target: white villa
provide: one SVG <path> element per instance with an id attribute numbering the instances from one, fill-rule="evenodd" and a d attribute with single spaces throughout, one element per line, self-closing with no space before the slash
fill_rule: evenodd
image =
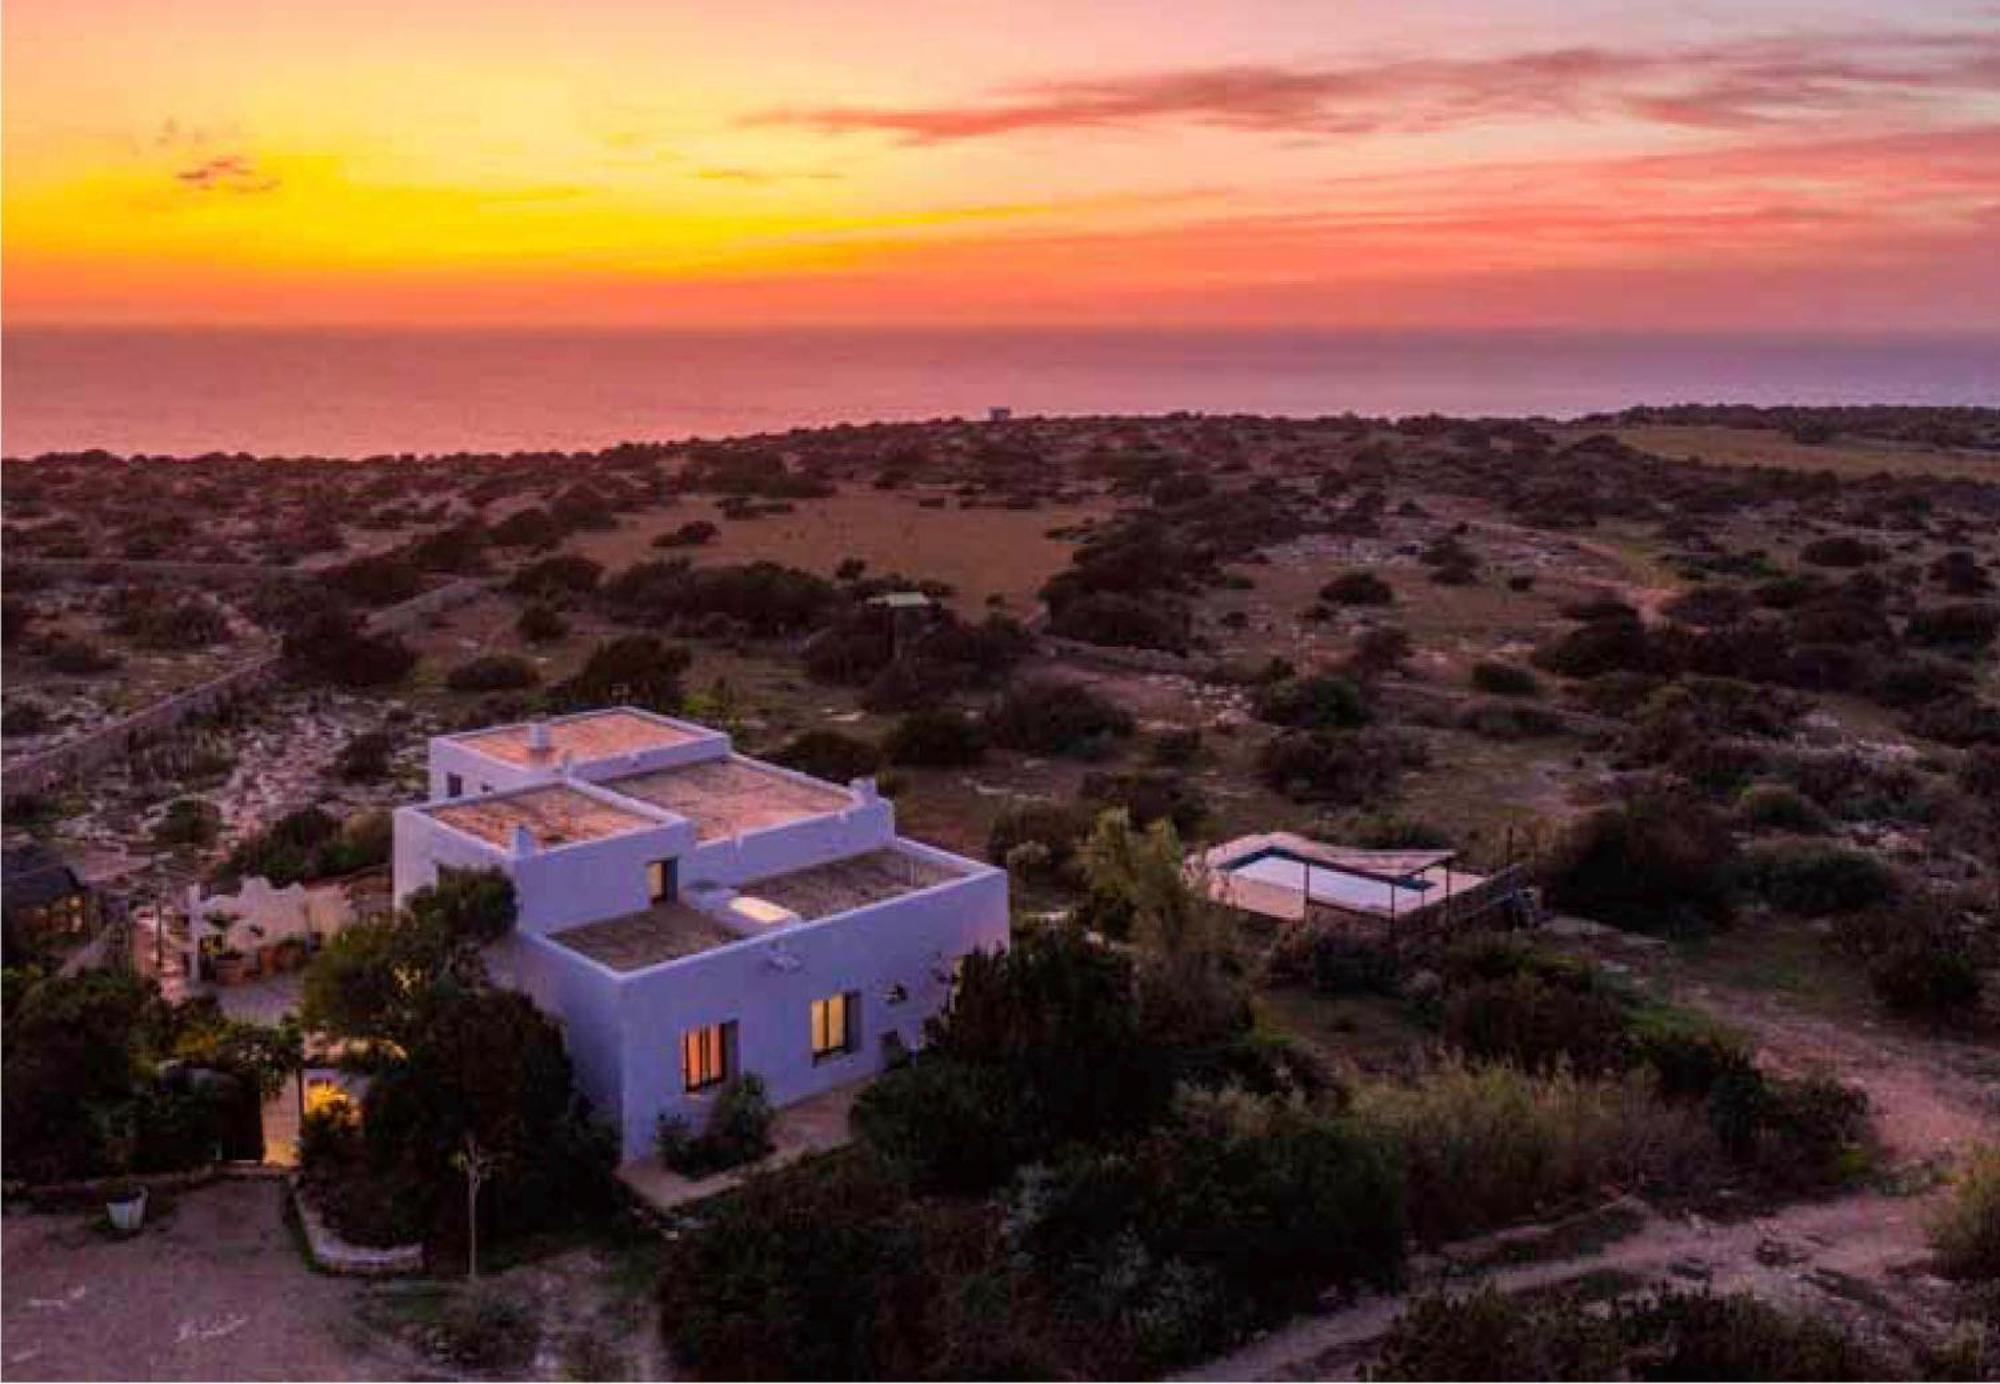
<path id="1" fill-rule="evenodd" d="M 623 707 L 432 738 L 429 751 L 430 800 L 395 813 L 394 886 L 398 902 L 449 868 L 499 868 L 515 883 L 519 917 L 506 959 L 514 982 L 563 1025 L 580 1084 L 599 1114 L 618 1127 L 623 1159 L 649 1153 L 658 1116 L 677 1114 L 699 1129 L 716 1089 L 738 1073 L 758 1073 L 779 1107 L 870 1075 L 921 1041 L 925 1020 L 943 1008 L 958 958 L 1007 944 L 1009 912 L 1005 871 L 898 837 L 892 807 L 866 778 L 842 787 L 736 754 L 725 732 Z"/>

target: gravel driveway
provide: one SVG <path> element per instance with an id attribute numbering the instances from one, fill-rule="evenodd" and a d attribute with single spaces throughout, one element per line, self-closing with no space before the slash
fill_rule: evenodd
<path id="1" fill-rule="evenodd" d="M 283 1184 L 269 1180 L 226 1180 L 174 1196 L 136 1238 L 115 1241 L 85 1216 L 10 1212 L 4 1217 L 4 1346 L 0 1372 L 10 1379 L 191 1380 L 228 1379 L 385 1379 L 408 1373 L 372 1350 L 354 1320 L 359 1284 L 308 1271 L 281 1216 Z"/>

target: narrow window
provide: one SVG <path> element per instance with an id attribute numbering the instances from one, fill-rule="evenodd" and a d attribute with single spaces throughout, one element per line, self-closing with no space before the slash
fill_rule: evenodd
<path id="1" fill-rule="evenodd" d="M 811 1032 L 812 1054 L 815 1062 L 842 1056 L 855 1050 L 858 1036 L 859 992 L 846 992 L 811 1002 Z"/>
<path id="2" fill-rule="evenodd" d="M 445 785 L 445 797 L 450 798 L 455 798 L 463 796 L 464 790 L 462 777 L 457 774 L 447 774 Z"/>
<path id="3" fill-rule="evenodd" d="M 648 862 L 646 867 L 648 898 L 654 904 L 672 901 L 677 898 L 677 858 Z"/>
<path id="4" fill-rule="evenodd" d="M 736 1023 L 732 1021 L 685 1031 L 682 1040 L 682 1060 L 685 1091 L 696 1092 L 713 1087 L 728 1079 L 733 1066 L 736 1044 Z"/>

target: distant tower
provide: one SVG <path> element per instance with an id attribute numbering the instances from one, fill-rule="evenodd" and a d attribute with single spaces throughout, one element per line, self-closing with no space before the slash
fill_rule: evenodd
<path id="1" fill-rule="evenodd" d="M 989 408 L 988 419 L 990 423 L 1004 423 L 1010 421 L 1013 415 L 1011 407 L 1003 406 L 994 406 Z"/>

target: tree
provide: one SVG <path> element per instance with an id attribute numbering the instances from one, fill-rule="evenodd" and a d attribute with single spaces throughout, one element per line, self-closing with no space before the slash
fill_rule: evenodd
<path id="1" fill-rule="evenodd" d="M 681 679 L 693 660 L 685 646 L 669 645 L 652 635 L 632 635 L 617 638 L 598 645 L 575 676 L 551 688 L 551 700 L 559 706 L 579 708 L 618 704 L 629 704 L 667 713 L 680 709 L 684 695 Z"/>
<path id="2" fill-rule="evenodd" d="M 1144 833 L 1133 830 L 1127 812 L 1116 809 L 1102 813 L 1081 855 L 1092 895 L 1121 907 L 1130 918 L 1129 933 L 1142 951 L 1137 975 L 1141 1020 L 1148 1031 L 1174 1035 L 1178 1044 L 1197 1045 L 1220 1040 L 1249 1026 L 1249 1001 L 1238 978 L 1229 920 L 1190 875 L 1179 838 L 1170 820 L 1155 821 Z"/>

